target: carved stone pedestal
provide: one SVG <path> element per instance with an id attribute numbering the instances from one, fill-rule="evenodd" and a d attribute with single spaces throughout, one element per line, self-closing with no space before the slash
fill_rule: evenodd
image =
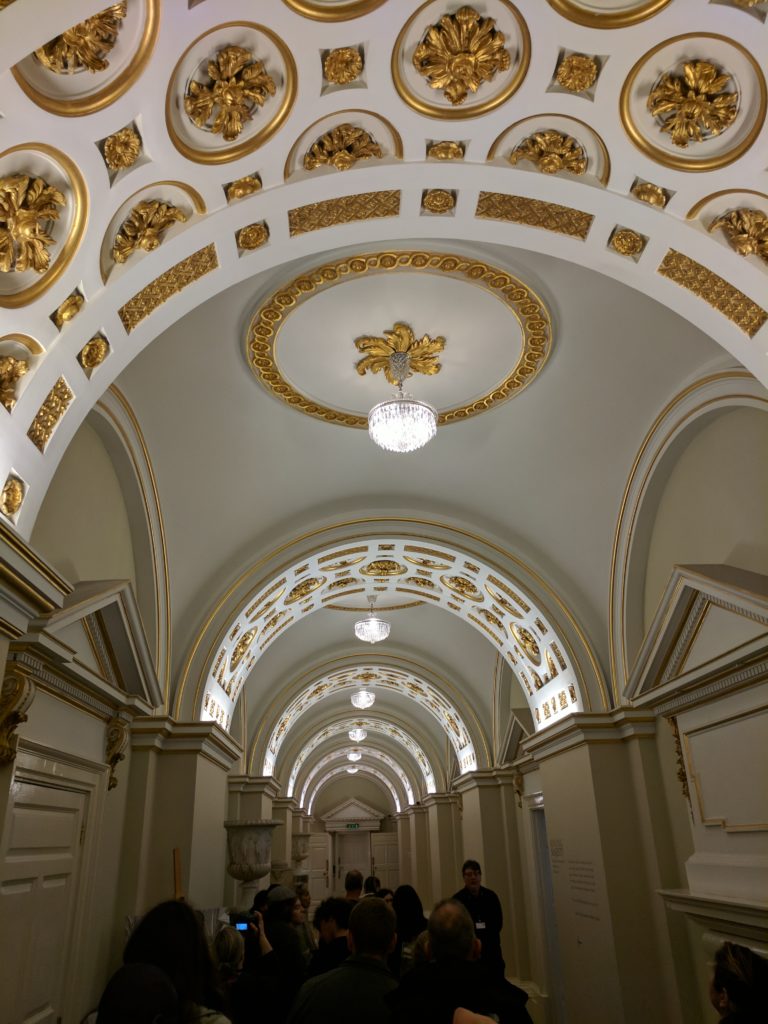
<path id="1" fill-rule="evenodd" d="M 246 910 L 250 907 L 257 889 L 257 881 L 269 874 L 271 866 L 272 844 L 272 832 L 279 822 L 272 820 L 258 820 L 244 821 L 232 820 L 224 823 L 227 834 L 228 857 L 227 862 L 227 873 L 241 883 L 241 901 Z"/>

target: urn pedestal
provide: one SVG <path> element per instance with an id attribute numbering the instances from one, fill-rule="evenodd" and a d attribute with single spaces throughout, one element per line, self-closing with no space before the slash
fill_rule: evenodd
<path id="1" fill-rule="evenodd" d="M 227 832 L 228 855 L 227 860 L 227 871 L 230 876 L 240 882 L 241 903 L 246 910 L 250 908 L 255 894 L 258 889 L 258 880 L 268 875 L 271 867 L 272 843 L 272 833 L 279 823 L 273 820 L 262 820 L 240 821 L 225 821 L 224 826 Z"/>

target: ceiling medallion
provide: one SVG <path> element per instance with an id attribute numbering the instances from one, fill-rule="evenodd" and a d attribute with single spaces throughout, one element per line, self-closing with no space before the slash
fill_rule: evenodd
<path id="1" fill-rule="evenodd" d="M 631 194 L 641 201 L 653 206 L 664 208 L 669 200 L 670 194 L 661 187 L 652 183 L 638 180 L 633 185 L 631 189 Z"/>
<path id="2" fill-rule="evenodd" d="M 530 57 L 530 36 L 521 15 L 509 0 L 493 0 L 483 5 L 483 13 L 466 4 L 449 13 L 443 0 L 428 0 L 409 18 L 399 35 L 392 55 L 392 73 L 395 85 L 402 98 L 415 109 L 427 115 L 449 119 L 472 117 L 493 109 L 511 96 L 520 85 L 526 73 Z"/>
<path id="3" fill-rule="evenodd" d="M 323 585 L 326 581 L 327 577 L 311 577 L 302 581 L 292 588 L 286 597 L 284 602 L 286 605 L 294 603 L 306 597 Z"/>
<path id="4" fill-rule="evenodd" d="M 58 208 L 67 205 L 63 194 L 41 178 L 18 174 L 7 177 L 0 177 L 0 272 L 23 272 L 31 269 L 40 275 L 49 269 L 51 257 L 50 249 L 55 243 L 54 239 L 48 232 L 49 222 L 59 219 L 60 212 Z"/>
<path id="5" fill-rule="evenodd" d="M 599 68 L 598 64 L 594 57 L 579 53 L 572 53 L 563 57 L 557 67 L 555 78 L 558 84 L 569 91 L 575 93 L 585 92 L 593 86 L 597 79 Z"/>
<path id="6" fill-rule="evenodd" d="M 337 85 L 347 85 L 357 80 L 363 71 L 363 59 L 359 50 L 354 47 L 341 47 L 329 51 L 325 56 L 322 63 L 324 77 L 327 82 Z"/>
<path id="7" fill-rule="evenodd" d="M 110 346 L 106 339 L 101 335 L 97 334 L 87 342 L 78 354 L 77 359 L 87 377 L 90 378 L 94 370 L 103 363 L 110 351 Z"/>
<path id="8" fill-rule="evenodd" d="M 104 160 L 109 170 L 115 171 L 132 167 L 141 153 L 141 140 L 136 130 L 130 125 L 107 137 L 103 146 L 103 154 Z"/>
<path id="9" fill-rule="evenodd" d="M 127 12 L 127 4 L 124 0 L 109 7 L 67 30 L 35 51 L 35 56 L 46 69 L 56 74 L 74 74 L 86 70 L 92 73 L 104 71 L 109 67 L 108 57 L 114 47 Z"/>
<path id="10" fill-rule="evenodd" d="M 441 582 L 450 590 L 462 597 L 475 602 L 482 602 L 484 599 L 482 594 L 471 580 L 461 576 L 440 576 Z"/>
<path id="11" fill-rule="evenodd" d="M 56 310 L 51 318 L 56 327 L 61 330 L 65 324 L 75 318 L 82 309 L 85 303 L 84 295 L 76 288 L 61 304 Z"/>
<path id="12" fill-rule="evenodd" d="M 390 624 L 374 615 L 374 605 L 377 595 L 373 595 L 369 597 L 370 610 L 366 618 L 357 621 L 354 626 L 354 633 L 359 640 L 372 644 L 380 642 L 387 639 L 390 633 Z"/>
<path id="13" fill-rule="evenodd" d="M 406 573 L 407 569 L 395 560 L 389 559 L 376 559 L 360 570 L 361 575 L 372 577 L 389 577 L 402 575 Z"/>
<path id="14" fill-rule="evenodd" d="M 562 171 L 577 175 L 583 175 L 587 169 L 587 157 L 580 143 L 574 138 L 556 130 L 550 129 L 538 132 L 526 138 L 508 155 L 507 159 L 513 166 L 522 160 L 532 162 L 542 173 L 553 174 Z"/>
<path id="15" fill-rule="evenodd" d="M 269 239 L 269 229 L 265 222 L 256 222 L 240 229 L 236 234 L 236 242 L 239 248 L 245 250 L 250 251 L 255 250 L 263 246 Z"/>
<path id="16" fill-rule="evenodd" d="M 25 491 L 24 485 L 20 479 L 13 475 L 9 475 L 6 480 L 0 495 L 0 510 L 6 518 L 13 519 L 20 509 L 23 502 Z"/>
<path id="17" fill-rule="evenodd" d="M 628 228 L 617 228 L 612 234 L 609 241 L 610 246 L 621 255 L 629 257 L 636 257 L 640 255 L 645 247 L 646 241 L 644 237 L 638 233 Z"/>
<path id="18" fill-rule="evenodd" d="M 140 250 L 151 252 L 158 248 L 165 232 L 173 223 L 187 221 L 187 215 L 174 205 L 156 200 L 140 201 L 131 211 L 120 227 L 115 237 L 111 252 L 113 260 L 117 263 L 124 263 L 134 253 Z"/>
<path id="19" fill-rule="evenodd" d="M 313 170 L 322 166 L 330 166 L 342 171 L 352 168 L 358 161 L 375 157 L 380 159 L 383 155 L 382 148 L 367 130 L 351 124 L 346 123 L 336 126 L 318 138 L 311 146 L 303 158 L 303 166 L 305 170 Z"/>
<path id="20" fill-rule="evenodd" d="M 709 232 L 719 229 L 723 231 L 731 248 L 741 256 L 756 255 L 768 264 L 768 215 L 760 210 L 741 207 L 727 212 L 713 219 L 708 228 Z"/>
<path id="21" fill-rule="evenodd" d="M 241 178 L 229 183 L 225 187 L 225 193 L 228 202 L 239 200 L 247 197 L 261 190 L 262 186 L 261 178 L 257 175 L 253 174 Z"/>
<path id="22" fill-rule="evenodd" d="M 29 360 L 6 354 L 0 354 L 0 402 L 8 412 L 12 411 L 17 401 L 16 389 L 19 382 L 29 371 Z"/>
<path id="23" fill-rule="evenodd" d="M 463 160 L 465 155 L 465 148 L 463 144 L 455 141 L 446 140 L 442 141 L 433 142 L 427 146 L 426 154 L 427 158 L 443 161 L 456 160 Z"/>
<path id="24" fill-rule="evenodd" d="M 423 190 L 422 197 L 422 209 L 432 214 L 441 215 L 449 213 L 455 209 L 456 203 L 456 198 L 454 192 L 444 189 L 436 189 Z"/>
<path id="25" fill-rule="evenodd" d="M 225 141 L 232 142 L 240 135 L 246 122 L 252 120 L 255 109 L 263 106 L 277 91 L 274 80 L 267 72 L 262 62 L 255 59 L 253 54 L 243 47 L 227 46 L 217 52 L 215 60 L 209 61 L 207 66 L 208 82 L 203 84 L 191 79 L 188 85 L 184 100 L 184 108 L 189 117 L 198 128 L 222 135 Z"/>
<path id="26" fill-rule="evenodd" d="M 721 134 L 732 124 L 736 117 L 738 106 L 738 93 L 734 91 L 732 76 L 708 61 L 698 60 L 684 63 L 681 75 L 673 73 L 665 73 L 651 90 L 647 102 L 648 110 L 659 122 L 661 131 L 670 135 L 674 145 L 685 148 L 692 142 L 699 143 Z"/>
<path id="27" fill-rule="evenodd" d="M 535 379 L 545 363 L 551 349 L 551 325 L 548 311 L 542 300 L 520 280 L 499 267 L 460 255 L 427 251 L 397 250 L 346 257 L 313 268 L 283 285 L 264 301 L 252 318 L 247 332 L 247 357 L 255 376 L 269 392 L 298 411 L 331 423 L 358 428 L 368 427 L 368 418 L 362 414 L 320 403 L 300 390 L 286 379 L 277 361 L 277 345 L 281 331 L 293 312 L 315 296 L 339 284 L 376 275 L 419 272 L 431 274 L 440 279 L 468 283 L 485 291 L 501 302 L 516 319 L 522 334 L 520 353 L 513 366 L 497 384 L 467 404 L 453 406 L 439 413 L 437 425 L 458 422 L 483 412 L 518 393 Z"/>

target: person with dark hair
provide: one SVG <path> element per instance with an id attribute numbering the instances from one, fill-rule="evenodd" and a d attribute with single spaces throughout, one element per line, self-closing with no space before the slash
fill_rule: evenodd
<path id="1" fill-rule="evenodd" d="M 294 890 L 282 885 L 275 885 L 269 889 L 266 913 L 264 917 L 265 935 L 272 947 L 272 952 L 269 969 L 272 976 L 270 985 L 272 996 L 266 1018 L 273 1024 L 284 1021 L 294 997 L 306 976 L 306 963 L 302 953 L 300 941 L 294 927 L 296 911 L 302 909 Z"/>
<path id="2" fill-rule="evenodd" d="M 393 902 L 393 898 L 394 894 L 392 889 L 386 888 L 382 888 L 378 890 L 377 896 L 382 899 L 391 906 Z"/>
<path id="3" fill-rule="evenodd" d="M 476 936 L 473 922 L 466 908 L 456 900 L 442 900 L 435 908 L 429 918 L 427 947 L 428 962 L 416 964 L 405 976 L 396 992 L 386 998 L 400 1024 L 453 1024 L 457 1010 L 461 1008 L 474 1014 L 492 1016 L 502 1024 L 530 1024 L 530 1017 L 525 1007 L 527 993 L 498 976 L 494 968 L 479 959 L 481 941 Z M 473 1020 L 472 1016 L 464 1015 L 464 1019 Z"/>
<path id="4" fill-rule="evenodd" d="M 427 927 L 427 921 L 420 898 L 412 886 L 405 884 L 395 890 L 392 906 L 397 919 L 397 942 L 389 962 L 390 968 L 397 977 L 401 978 L 413 966 L 415 945 L 419 936 Z"/>
<path id="5" fill-rule="evenodd" d="M 345 898 L 351 901 L 356 901 L 361 898 L 363 883 L 363 875 L 358 869 L 351 869 L 346 874 L 344 883 L 345 889 Z"/>
<path id="6" fill-rule="evenodd" d="M 122 966 L 115 972 L 105 988 L 99 1003 L 96 1024 L 175 1024 L 178 1020 L 179 999 L 176 991 L 167 974 L 160 968 L 151 964 L 133 963 Z"/>
<path id="7" fill-rule="evenodd" d="M 710 986 L 710 1001 L 719 1014 L 721 1020 L 730 1024 L 758 1024 L 768 1020 L 768 961 L 746 947 L 726 942 L 716 951 L 713 976 Z"/>
<path id="8" fill-rule="evenodd" d="M 482 872 L 479 862 L 471 859 L 465 861 L 462 867 L 462 874 L 464 881 L 464 888 L 454 894 L 453 899 L 462 903 L 467 909 L 474 923 L 475 932 L 481 943 L 481 959 L 496 970 L 500 977 L 504 978 L 505 966 L 502 954 L 500 935 L 503 925 L 503 915 L 500 901 L 495 892 L 481 885 Z"/>
<path id="9" fill-rule="evenodd" d="M 349 917 L 352 909 L 351 902 L 343 898 L 333 897 L 323 901 L 318 907 L 313 918 L 313 924 L 319 935 L 319 942 L 310 962 L 309 976 L 313 977 L 327 972 L 341 965 L 349 954 L 347 937 Z"/>
<path id="10" fill-rule="evenodd" d="M 378 895 L 381 888 L 380 878 L 370 875 L 365 878 L 363 886 L 363 898 L 370 896 Z"/>
<path id="11" fill-rule="evenodd" d="M 394 947 L 396 920 L 393 912 L 380 898 L 373 897 L 358 901 L 350 913 L 348 939 L 350 955 L 341 967 L 307 981 L 301 988 L 288 1019 L 288 1024 L 359 1024 L 364 1021 L 368 1024 L 393 1024 L 395 1019 L 384 1000 L 385 995 L 397 988 L 397 981 L 387 967 L 387 957 Z"/>
<path id="12" fill-rule="evenodd" d="M 222 1005 L 222 998 L 217 986 L 216 973 L 202 923 L 196 911 L 186 902 L 169 900 L 154 907 L 140 920 L 127 942 L 123 956 L 124 964 L 150 964 L 162 970 L 172 983 L 178 997 L 180 1022 L 200 1022 L 206 1024 L 229 1024 L 228 1019 L 218 1012 Z"/>

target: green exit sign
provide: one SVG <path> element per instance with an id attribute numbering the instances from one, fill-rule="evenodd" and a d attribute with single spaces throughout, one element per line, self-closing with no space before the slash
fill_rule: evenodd
<path id="1" fill-rule="evenodd" d="M 356 830 L 360 828 L 359 823 L 347 823 L 346 825 L 346 829 L 349 830 Z"/>

